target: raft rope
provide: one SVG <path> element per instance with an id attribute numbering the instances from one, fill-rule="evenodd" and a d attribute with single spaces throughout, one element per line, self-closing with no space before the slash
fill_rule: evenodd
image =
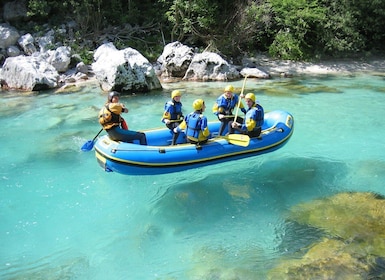
<path id="1" fill-rule="evenodd" d="M 261 134 L 266 135 L 276 131 L 281 133 L 284 132 L 284 128 L 277 128 L 276 126 L 272 126 L 272 127 L 262 130 Z M 115 153 L 118 151 L 128 151 L 126 152 L 134 151 L 138 151 L 142 152 L 145 151 L 149 152 L 153 152 L 156 150 L 154 149 L 121 149 L 113 148 L 110 152 Z M 158 148 L 158 152 L 161 153 L 171 152 L 174 151 L 177 146 L 163 146 L 160 148 Z M 183 150 L 202 150 L 202 145 L 193 145 L 192 143 L 191 147 L 184 148 Z M 218 140 L 226 140 L 224 139 L 219 137 L 215 137 L 208 140 L 212 142 Z M 170 147 L 176 147 L 174 148 L 169 149 L 171 148 Z"/>

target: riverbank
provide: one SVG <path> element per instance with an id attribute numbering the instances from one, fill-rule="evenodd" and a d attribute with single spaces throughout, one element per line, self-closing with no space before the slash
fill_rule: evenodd
<path id="1" fill-rule="evenodd" d="M 254 64 L 254 67 L 270 75 L 271 78 L 280 77 L 292 77 L 306 75 L 348 75 L 356 73 L 372 73 L 376 75 L 385 75 L 385 58 L 379 57 L 375 57 L 351 59 L 346 59 L 326 60 L 315 62 L 304 62 L 280 60 L 273 59 L 266 56 L 258 56 L 258 57 L 248 59 Z M 78 86 L 84 86 L 88 84 L 97 84 L 98 82 L 92 71 L 87 76 L 87 78 L 69 82 L 67 82 L 56 91 L 59 92 L 73 91 Z M 179 77 L 174 79 L 161 80 L 161 83 L 170 83 L 171 80 L 177 82 L 181 79 Z"/>

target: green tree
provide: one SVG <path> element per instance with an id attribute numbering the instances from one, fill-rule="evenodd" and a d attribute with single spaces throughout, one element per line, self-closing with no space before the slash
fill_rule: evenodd
<path id="1" fill-rule="evenodd" d="M 318 0 L 270 0 L 270 1 L 274 15 L 274 20 L 277 25 L 277 32 L 271 47 L 269 51 L 271 55 L 285 59 L 301 59 L 308 58 L 312 48 L 318 37 L 327 18 L 326 17 L 326 9 L 318 4 Z"/>
<path id="2" fill-rule="evenodd" d="M 171 4 L 166 14 L 168 20 L 173 24 L 171 32 L 171 41 L 178 40 L 178 41 L 187 40 L 194 42 L 207 39 L 210 35 L 210 29 L 215 23 L 214 19 L 217 6 L 215 1 L 203 0 L 174 0 L 170 3 L 166 0 L 159 0 L 162 2 Z"/>
<path id="3" fill-rule="evenodd" d="M 364 39 L 366 47 L 366 49 L 376 48 L 380 49 L 384 49 L 385 43 L 385 34 L 384 30 L 385 22 L 385 1 L 381 0 L 350 0 L 351 4 L 351 9 L 357 19 L 357 30 Z"/>
<path id="4" fill-rule="evenodd" d="M 240 48 L 246 50 L 253 50 L 266 51 L 269 47 L 273 41 L 276 28 L 276 24 L 275 20 L 273 16 L 273 12 L 271 3 L 267 1 L 249 1 L 251 2 L 244 6 L 241 16 L 239 21 L 234 29 L 234 32 L 239 41 Z"/>
<path id="5" fill-rule="evenodd" d="M 364 48 L 365 42 L 359 31 L 359 24 L 357 20 L 357 13 L 352 6 L 350 1 L 342 0 L 334 1 L 326 1 L 322 4 L 326 7 L 327 20 L 323 25 L 318 38 L 319 44 L 314 46 L 314 49 L 319 53 L 331 56 L 333 56 L 361 51 Z"/>
<path id="6" fill-rule="evenodd" d="M 131 46 L 150 56 L 160 52 L 165 43 L 178 40 L 183 43 L 218 52 L 233 59 L 242 54 L 268 50 L 273 57 L 298 60 L 326 56 L 338 56 L 376 49 L 384 51 L 385 35 L 383 28 L 385 21 L 385 0 L 155 0 L 31 0 L 27 0 L 29 17 L 41 28 L 45 22 L 56 27 L 71 20 L 77 22 L 76 39 L 68 43 L 92 50 L 106 40 L 114 42 L 118 47 Z M 24 29 L 32 28 L 29 23 Z"/>

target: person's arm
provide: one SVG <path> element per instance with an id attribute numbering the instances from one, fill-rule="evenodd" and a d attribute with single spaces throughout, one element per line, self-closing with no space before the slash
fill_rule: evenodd
<path id="1" fill-rule="evenodd" d="M 212 110 L 215 115 L 218 116 L 221 114 L 223 114 L 224 110 L 224 108 L 217 103 L 219 102 L 216 102 L 213 106 Z"/>
<path id="2" fill-rule="evenodd" d="M 171 114 L 167 111 L 166 110 L 163 114 L 162 118 L 162 122 L 166 124 L 169 124 L 171 119 Z"/>
<path id="3" fill-rule="evenodd" d="M 174 128 L 173 132 L 176 133 L 180 132 L 186 128 L 187 126 L 186 122 L 187 121 L 183 120 L 182 123 L 181 123 L 175 128 Z"/>
<path id="4" fill-rule="evenodd" d="M 224 116 L 225 109 L 224 108 L 225 104 L 223 104 L 223 96 L 221 95 L 216 101 L 214 105 L 212 111 L 213 109 L 214 114 L 220 119 L 222 119 Z"/>
<path id="5" fill-rule="evenodd" d="M 210 132 L 208 128 L 207 122 L 207 118 L 206 117 L 202 117 L 202 121 L 201 125 L 202 135 L 207 138 L 210 134 Z"/>
<path id="6" fill-rule="evenodd" d="M 126 108 L 124 104 L 120 103 L 120 104 L 122 108 L 122 113 L 128 113 L 128 108 Z"/>
<path id="7" fill-rule="evenodd" d="M 254 119 L 250 118 L 246 120 L 245 124 L 244 124 L 240 127 L 244 130 L 247 129 L 247 131 L 251 131 L 255 128 L 256 124 L 256 121 Z"/>
<path id="8" fill-rule="evenodd" d="M 256 127 L 258 114 L 259 112 L 257 108 L 253 108 L 251 112 L 250 111 L 248 112 L 252 114 L 245 120 L 245 121 L 241 128 L 244 130 L 247 129 L 247 131 L 251 131 Z"/>
<path id="9" fill-rule="evenodd" d="M 168 101 L 165 106 L 165 110 L 162 116 L 162 122 L 166 124 L 169 124 L 171 119 L 171 114 L 170 109 L 171 107 Z"/>

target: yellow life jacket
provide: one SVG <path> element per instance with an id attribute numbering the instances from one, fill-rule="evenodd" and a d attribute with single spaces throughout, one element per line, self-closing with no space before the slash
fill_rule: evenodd
<path id="1" fill-rule="evenodd" d="M 118 103 L 107 103 L 100 111 L 98 116 L 99 118 L 99 122 L 105 130 L 109 129 L 115 126 L 119 126 L 121 121 L 120 113 L 121 114 L 123 110 L 123 108 L 122 104 Z"/>

